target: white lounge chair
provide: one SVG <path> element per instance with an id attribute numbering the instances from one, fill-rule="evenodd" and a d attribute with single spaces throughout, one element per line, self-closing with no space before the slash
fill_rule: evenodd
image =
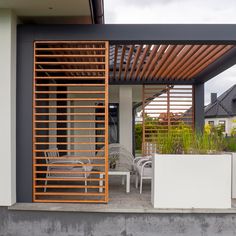
<path id="1" fill-rule="evenodd" d="M 47 185 L 47 179 L 55 177 L 57 178 L 61 178 L 65 179 L 70 178 L 84 178 L 85 184 L 85 192 L 87 192 L 87 187 L 86 189 L 87 183 L 87 179 L 90 173 L 86 173 L 91 171 L 93 167 L 91 165 L 87 166 L 63 166 L 63 164 L 85 164 L 85 162 L 80 160 L 67 160 L 65 155 L 65 159 L 61 159 L 61 158 L 58 151 L 56 147 L 55 149 L 51 150 L 47 150 L 44 152 L 46 159 L 46 164 L 61 164 L 61 166 L 47 166 L 47 170 L 46 177 L 45 185 Z M 79 173 L 72 174 L 74 173 L 67 174 L 53 173 L 53 171 L 64 171 L 77 172 L 81 171 L 85 173 L 77 174 Z M 88 159 L 86 163 L 91 164 L 90 160 Z M 43 191 L 46 192 L 46 186 Z"/>

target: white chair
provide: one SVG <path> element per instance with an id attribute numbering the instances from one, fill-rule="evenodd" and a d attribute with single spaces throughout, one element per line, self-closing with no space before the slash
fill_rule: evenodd
<path id="1" fill-rule="evenodd" d="M 115 159 L 116 161 L 116 165 L 115 170 L 126 171 L 132 171 L 133 160 L 134 158 L 133 154 L 127 150 L 124 146 L 118 143 L 111 143 L 113 144 L 109 144 L 108 148 L 109 164 Z M 104 155 L 104 153 L 99 153 L 99 155 Z M 104 147 L 100 149 L 104 151 Z"/>
<path id="2" fill-rule="evenodd" d="M 145 179 L 152 179 L 152 158 L 150 157 L 148 158 L 143 158 L 139 160 L 136 164 L 136 172 L 135 187 L 138 188 L 138 182 L 140 182 L 140 194 L 142 193 L 142 187 L 144 178 Z M 140 181 L 139 180 L 140 178 Z"/>
<path id="3" fill-rule="evenodd" d="M 136 157 L 133 162 L 133 168 L 135 172 L 135 187 L 138 188 L 138 184 L 140 181 L 140 195 L 142 192 L 143 179 L 152 179 L 152 156 L 156 151 L 156 145 L 155 143 L 145 142 L 143 145 L 144 154 L 146 154 L 146 156 Z"/>
<path id="4" fill-rule="evenodd" d="M 145 161 L 146 160 L 147 161 L 153 156 L 138 156 L 140 157 L 136 157 L 133 159 L 132 168 L 135 174 L 136 172 L 137 174 L 137 166 L 138 162 L 142 160 Z"/>
<path id="5" fill-rule="evenodd" d="M 86 164 L 80 160 L 69 160 L 63 159 L 59 156 L 59 153 L 57 148 L 52 149 L 54 150 L 47 150 L 44 152 L 46 159 L 46 164 L 61 164 L 61 166 L 47 166 L 46 178 L 45 185 L 47 185 L 48 180 L 46 179 L 55 177 L 58 178 L 84 178 L 85 184 L 85 192 L 87 192 L 87 187 L 86 189 L 87 183 L 87 179 L 90 173 L 86 173 L 91 171 L 93 167 L 91 165 L 87 166 L 63 166 L 63 164 Z M 77 173 L 69 175 L 70 174 L 65 174 L 53 173 L 53 171 L 67 171 L 74 172 L 72 171 L 78 172 L 80 171 L 85 172 L 80 174 Z M 88 159 L 88 164 L 91 164 L 90 160 Z M 43 191 L 46 192 L 46 186 Z"/>

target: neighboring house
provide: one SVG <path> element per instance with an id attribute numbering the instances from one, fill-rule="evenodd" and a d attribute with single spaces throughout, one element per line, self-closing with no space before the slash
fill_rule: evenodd
<path id="1" fill-rule="evenodd" d="M 211 103 L 206 106 L 205 109 L 205 124 L 210 124 L 208 125 L 216 126 L 221 125 L 223 129 L 223 132 L 227 135 L 231 135 L 232 129 L 236 127 L 236 84 L 235 84 L 221 95 L 218 98 L 216 93 L 212 93 L 211 96 Z"/>

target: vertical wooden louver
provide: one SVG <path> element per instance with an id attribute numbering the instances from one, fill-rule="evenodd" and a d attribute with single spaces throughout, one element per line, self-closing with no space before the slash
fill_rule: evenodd
<path id="1" fill-rule="evenodd" d="M 193 85 L 143 85 L 143 106 L 142 110 L 143 124 L 143 155 L 149 155 L 150 147 L 148 144 L 152 143 L 158 145 L 158 135 L 167 134 L 171 130 L 173 134 L 174 131 L 178 132 L 179 127 L 183 126 L 190 130 L 190 131 L 194 129 L 194 106 L 193 108 L 194 101 L 193 96 L 194 98 Z"/>
<path id="2" fill-rule="evenodd" d="M 38 41 L 34 43 L 34 73 L 33 104 L 33 202 L 97 202 L 106 203 L 108 200 L 108 69 L 108 53 L 109 47 L 108 42 L 100 41 Z"/>

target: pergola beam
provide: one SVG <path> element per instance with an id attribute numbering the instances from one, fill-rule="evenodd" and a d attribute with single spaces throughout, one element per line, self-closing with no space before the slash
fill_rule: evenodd
<path id="1" fill-rule="evenodd" d="M 130 43 L 145 44 L 161 44 L 159 43 L 175 44 L 236 44 L 236 24 L 186 24 L 157 24 L 159 25 L 151 24 L 126 24 L 128 25 L 120 24 L 109 24 L 105 25 L 19 25 L 18 29 L 21 40 L 45 40 L 45 35 L 47 40 L 108 40 L 112 44 L 125 44 L 130 45 Z"/>

